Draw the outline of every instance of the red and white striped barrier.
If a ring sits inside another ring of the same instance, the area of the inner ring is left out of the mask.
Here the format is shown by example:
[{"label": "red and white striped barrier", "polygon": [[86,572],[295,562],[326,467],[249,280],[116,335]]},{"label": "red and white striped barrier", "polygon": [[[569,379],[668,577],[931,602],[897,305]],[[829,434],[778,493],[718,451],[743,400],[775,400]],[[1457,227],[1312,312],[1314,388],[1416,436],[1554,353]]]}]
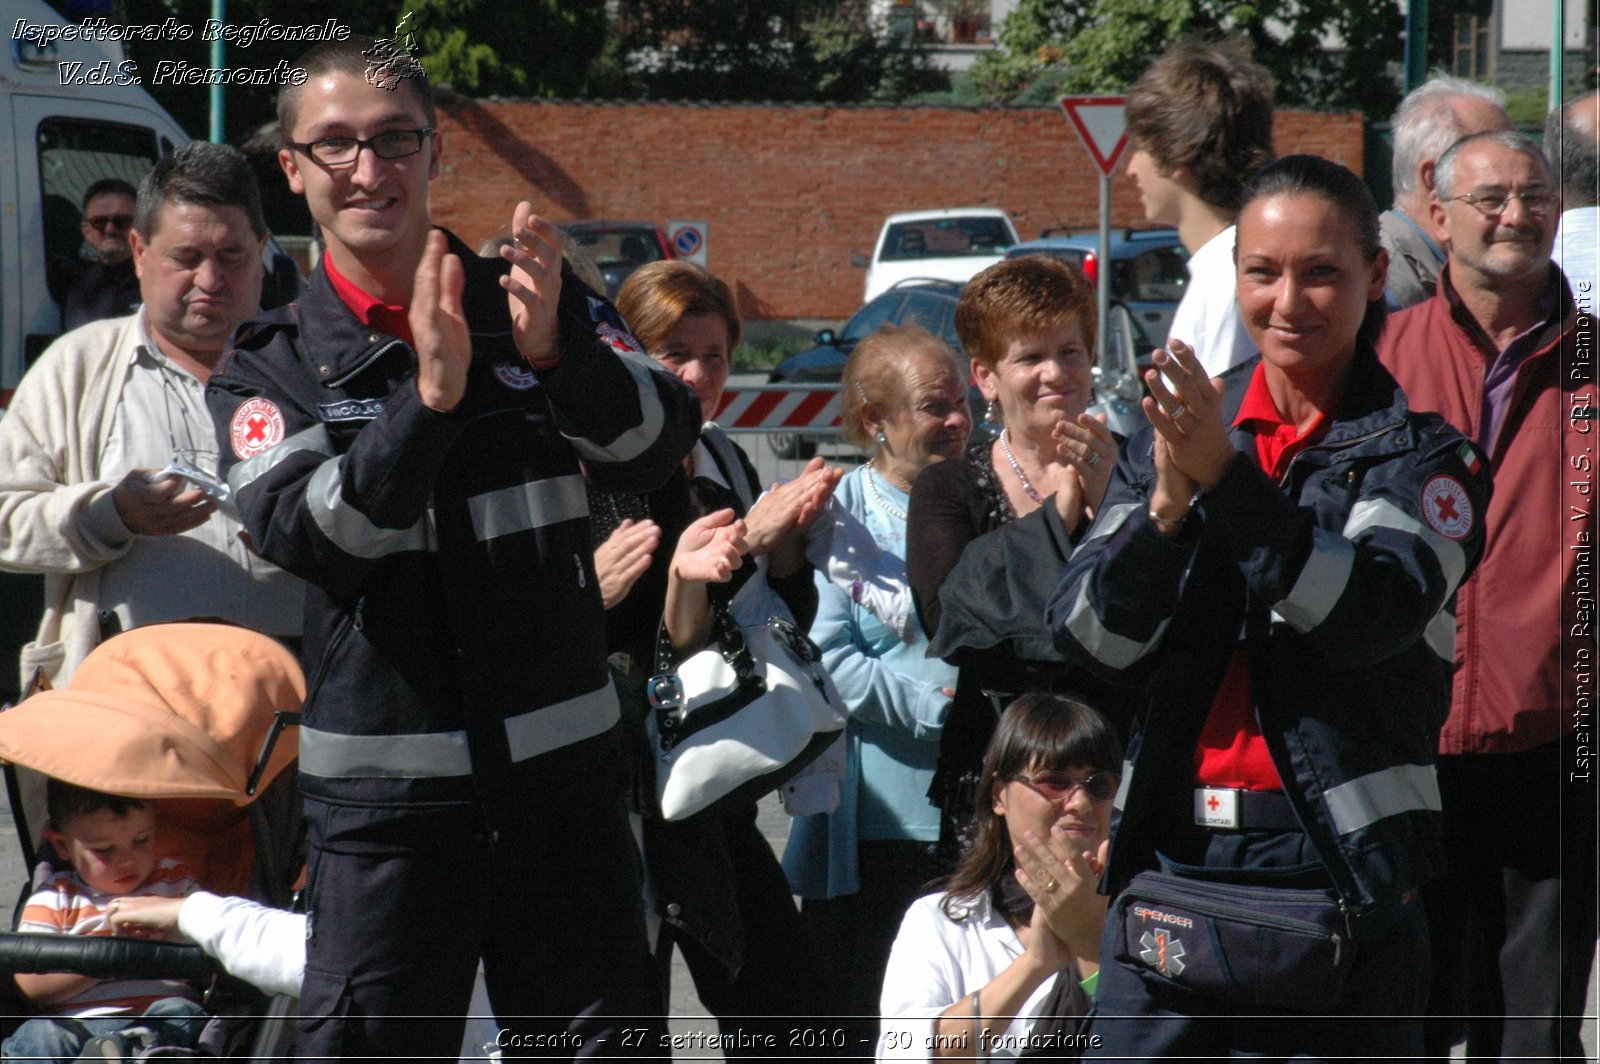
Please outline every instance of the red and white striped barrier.
[{"label": "red and white striped barrier", "polygon": [[779,385],[729,388],[724,391],[713,421],[726,432],[750,432],[801,431],[814,434],[837,434],[839,430],[840,399],[837,385],[805,385]]}]

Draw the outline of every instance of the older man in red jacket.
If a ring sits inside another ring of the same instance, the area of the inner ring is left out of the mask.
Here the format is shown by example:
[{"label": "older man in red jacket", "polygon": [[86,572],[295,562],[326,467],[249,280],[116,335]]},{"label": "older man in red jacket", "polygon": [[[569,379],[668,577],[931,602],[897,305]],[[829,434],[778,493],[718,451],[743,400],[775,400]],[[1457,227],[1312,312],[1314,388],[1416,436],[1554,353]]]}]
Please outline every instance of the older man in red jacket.
[{"label": "older man in red jacket", "polygon": [[1440,158],[1432,215],[1437,239],[1450,250],[1435,296],[1392,317],[1379,352],[1416,409],[1439,411],[1487,453],[1495,486],[1487,514],[1487,544],[1477,572],[1458,590],[1456,671],[1452,709],[1441,738],[1439,769],[1450,873],[1423,891],[1434,945],[1429,1054],[1447,1057],[1467,1014],[1468,1057],[1552,1059],[1582,1054],[1578,1033],[1595,941],[1595,782],[1591,760],[1595,520],[1594,317],[1578,313],[1566,281],[1549,259],[1561,203],[1541,149],[1519,133],[1491,132],[1462,138]]}]

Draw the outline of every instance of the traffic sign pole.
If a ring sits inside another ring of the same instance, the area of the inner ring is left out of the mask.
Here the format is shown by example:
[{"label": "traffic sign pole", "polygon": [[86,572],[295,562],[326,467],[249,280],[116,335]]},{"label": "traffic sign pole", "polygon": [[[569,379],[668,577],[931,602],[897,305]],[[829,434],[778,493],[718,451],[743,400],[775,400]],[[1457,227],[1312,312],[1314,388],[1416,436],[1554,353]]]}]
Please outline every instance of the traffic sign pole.
[{"label": "traffic sign pole", "polygon": [[1125,98],[1120,96],[1060,97],[1059,104],[1100,173],[1099,194],[1099,250],[1097,280],[1097,313],[1099,325],[1097,332],[1096,362],[1104,366],[1112,268],[1110,257],[1110,182],[1119,160],[1127,145],[1125,126]]},{"label": "traffic sign pole", "polygon": [[1099,181],[1099,268],[1097,274],[1097,316],[1098,324],[1095,355],[1097,364],[1104,366],[1107,341],[1107,325],[1109,316],[1110,288],[1112,271],[1110,257],[1110,195],[1111,179],[1108,173],[1102,172]]}]

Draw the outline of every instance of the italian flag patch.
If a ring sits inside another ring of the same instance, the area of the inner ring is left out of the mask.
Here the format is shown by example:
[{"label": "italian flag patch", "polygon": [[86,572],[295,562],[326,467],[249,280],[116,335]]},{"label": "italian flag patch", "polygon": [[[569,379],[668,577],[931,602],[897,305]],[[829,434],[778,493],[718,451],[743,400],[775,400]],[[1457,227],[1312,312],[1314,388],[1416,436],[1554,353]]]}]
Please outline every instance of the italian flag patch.
[{"label": "italian flag patch", "polygon": [[1477,450],[1469,441],[1463,441],[1458,451],[1458,456],[1466,467],[1469,474],[1476,475],[1482,467],[1481,459]]}]

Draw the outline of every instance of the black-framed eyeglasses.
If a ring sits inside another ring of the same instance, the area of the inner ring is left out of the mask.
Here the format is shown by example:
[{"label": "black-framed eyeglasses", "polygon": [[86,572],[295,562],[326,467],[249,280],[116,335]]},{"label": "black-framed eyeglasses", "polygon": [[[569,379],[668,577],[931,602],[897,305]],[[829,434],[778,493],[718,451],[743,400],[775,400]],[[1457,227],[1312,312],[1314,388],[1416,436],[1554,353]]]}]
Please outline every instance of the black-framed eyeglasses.
[{"label": "black-framed eyeglasses", "polygon": [[1120,781],[1120,775],[1112,772],[1096,772],[1080,779],[1066,772],[1053,770],[1029,774],[1018,774],[1010,777],[1012,781],[1022,782],[1049,801],[1061,801],[1081,787],[1093,802],[1100,803],[1110,801],[1115,797]]},{"label": "black-framed eyeglasses", "polygon": [[94,215],[85,219],[86,223],[97,232],[104,232],[107,228],[112,226],[123,231],[130,231],[134,222],[134,216],[130,214]]},{"label": "black-framed eyeglasses", "polygon": [[1488,190],[1473,192],[1445,198],[1443,202],[1458,200],[1465,202],[1487,218],[1497,218],[1504,212],[1512,199],[1519,199],[1528,215],[1547,215],[1555,205],[1556,199],[1555,194],[1544,190],[1522,191],[1502,191]]},{"label": "black-framed eyeglasses", "polygon": [[378,159],[390,160],[408,157],[418,153],[427,139],[435,134],[435,127],[388,130],[369,138],[360,138],[343,136],[329,137],[310,143],[286,142],[289,148],[302,152],[321,165],[334,166],[353,164],[357,160],[361,147],[369,148]]}]

